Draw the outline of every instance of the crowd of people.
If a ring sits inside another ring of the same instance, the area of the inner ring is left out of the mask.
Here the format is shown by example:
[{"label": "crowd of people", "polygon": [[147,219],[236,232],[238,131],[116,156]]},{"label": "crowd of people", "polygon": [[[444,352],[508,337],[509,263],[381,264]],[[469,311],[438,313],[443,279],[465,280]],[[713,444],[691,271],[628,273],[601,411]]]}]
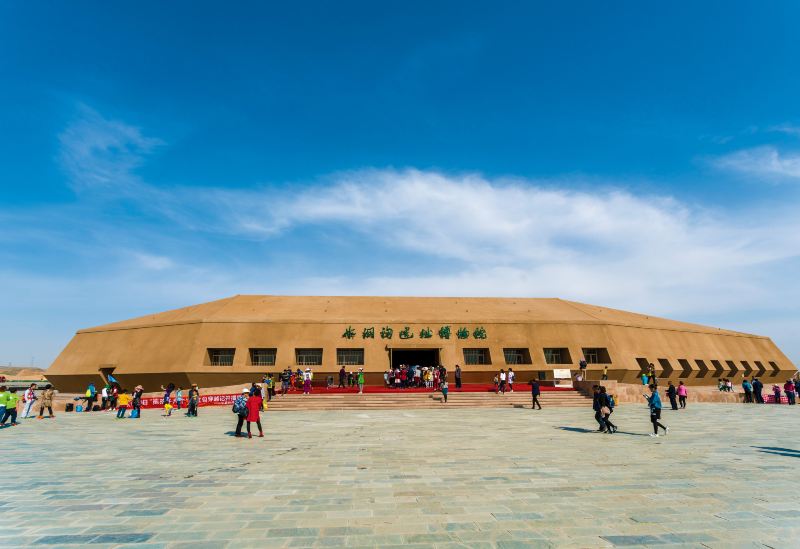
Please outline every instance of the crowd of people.
[{"label": "crowd of people", "polygon": [[[410,365],[402,364],[397,367],[392,369],[386,370],[383,375],[384,383],[386,387],[399,389],[418,388],[428,388],[434,391],[440,391],[442,383],[446,382],[447,374],[447,370],[443,365],[428,366]],[[460,388],[460,367],[456,366],[458,374],[456,377],[457,381],[457,388]]]},{"label": "crowd of people", "polygon": [[37,394],[38,384],[32,383],[23,393],[21,398],[15,387],[0,386],[0,427],[4,427],[9,419],[9,426],[18,426],[18,407],[21,400],[23,407],[21,418],[29,418],[34,417],[37,401],[39,409],[35,419],[44,419],[44,410],[48,412],[48,418],[54,419],[53,402],[55,392],[51,384],[46,384],[41,393]]}]

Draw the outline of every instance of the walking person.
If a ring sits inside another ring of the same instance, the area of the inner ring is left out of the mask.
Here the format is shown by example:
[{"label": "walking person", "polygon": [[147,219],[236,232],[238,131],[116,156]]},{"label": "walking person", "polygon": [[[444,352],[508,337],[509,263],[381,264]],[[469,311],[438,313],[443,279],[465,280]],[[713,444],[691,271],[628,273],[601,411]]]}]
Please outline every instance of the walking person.
[{"label": "walking person", "polygon": [[358,382],[359,394],[363,394],[364,382],[364,375],[363,368],[359,368],[358,375]]},{"label": "walking person", "polygon": [[6,386],[0,386],[0,419],[1,421],[5,413],[7,401],[9,394],[10,394]]},{"label": "walking person", "polygon": [[41,395],[41,399],[39,413],[36,419],[42,419],[45,408],[47,408],[49,413],[49,418],[54,418],[53,409],[52,410],[53,402],[54,392],[51,384],[47,384],[44,389]]},{"label": "walking person", "polygon": [[600,398],[600,388],[597,384],[592,387],[593,393],[593,404],[592,406],[595,413],[595,419],[599,426],[597,430],[599,432],[605,432],[606,428],[601,411]]},{"label": "walking person", "polygon": [[175,408],[178,412],[179,411],[181,410],[183,399],[183,391],[182,387],[177,387],[176,391],[175,392],[175,403],[176,401]]},{"label": "walking person", "polygon": [[131,397],[125,389],[123,389],[118,393],[117,416],[116,414],[117,419],[124,419],[126,411],[128,407],[131,400]]},{"label": "walking person", "polygon": [[442,393],[443,397],[443,403],[447,404],[449,386],[447,381],[446,378],[442,381],[440,389]]},{"label": "walking person", "polygon": [[199,404],[199,400],[200,396],[197,384],[192,384],[190,389],[188,393],[187,417],[197,417],[197,411]]},{"label": "walking person", "polygon": [[742,387],[744,394],[744,403],[752,403],[753,399],[752,386],[749,380],[745,378],[742,382]]},{"label": "walking person", "polygon": [[662,404],[660,396],[657,390],[657,386],[652,383],[649,387],[651,395],[644,394],[643,396],[646,398],[650,412],[650,420],[653,426],[654,433],[650,436],[655,437],[659,437],[658,430],[659,427],[663,429],[665,435],[668,434],[669,428],[660,423]]},{"label": "walking person", "polygon": [[672,411],[678,409],[677,400],[677,390],[674,385],[671,381],[668,381],[667,395],[670,401]]},{"label": "walking person", "polygon": [[615,433],[617,431],[617,427],[610,421],[610,417],[613,412],[614,404],[613,399],[608,395],[605,387],[601,386],[599,390],[599,394],[600,414],[606,430],[606,433],[611,434]]},{"label": "walking person", "polygon": [[514,391],[513,386],[515,378],[515,373],[511,367],[510,369],[509,367],[507,376],[508,378],[508,386],[511,393],[515,392]]},{"label": "walking person", "polygon": [[135,419],[140,418],[141,414],[141,403],[143,392],[143,388],[141,385],[137,385],[134,390],[132,397],[132,410],[130,418]]},{"label": "walking person", "polygon": [[117,406],[117,402],[119,394],[119,387],[117,383],[114,383],[111,388],[110,393],[110,410],[115,410]]},{"label": "walking person", "polygon": [[461,369],[459,365],[456,365],[454,374],[455,378],[455,388],[457,389],[461,389],[462,385],[462,373]]},{"label": "walking person", "polygon": [[303,394],[306,395],[310,394],[311,390],[311,369],[307,367],[305,373],[301,373],[302,377]]},{"label": "walking person", "polygon": [[505,370],[501,369],[500,371],[499,378],[499,392],[504,395],[505,394],[506,380],[506,374]]},{"label": "walking person", "polygon": [[686,408],[686,401],[688,393],[687,387],[685,385],[683,381],[679,381],[679,385],[677,391],[680,406],[681,410]]},{"label": "walking person", "polygon": [[345,366],[342,366],[339,371],[339,379],[338,388],[346,388],[345,382],[346,380],[346,371],[344,367]]},{"label": "walking person", "polygon": [[96,403],[97,394],[95,386],[93,383],[88,383],[87,390],[85,394],[87,402],[86,409],[83,411],[88,412],[92,411],[95,401]]},{"label": "walking person", "polygon": [[608,380],[608,367],[606,364],[603,368],[602,374],[601,376],[601,380]]},{"label": "walking person", "polygon": [[19,395],[17,395],[17,389],[12,387],[6,394],[5,403],[5,411],[3,416],[0,420],[0,426],[4,426],[7,420],[11,419],[10,425],[14,426],[18,425],[17,420],[17,408],[19,400]]},{"label": "walking person", "polygon": [[251,429],[251,423],[255,422],[259,431],[259,437],[263,437],[263,431],[260,419],[260,412],[264,402],[259,391],[249,397],[246,402],[247,414],[246,418],[247,436],[248,438],[252,438]]},{"label": "walking person", "polygon": [[754,378],[752,383],[753,391],[754,398],[756,403],[763,404],[764,402],[762,391],[763,391],[763,384],[759,378]]},{"label": "walking person", "polygon": [[33,408],[34,404],[38,399],[36,395],[37,383],[32,383],[29,387],[23,394],[23,411],[21,417],[24,418],[28,418],[33,416]]},{"label": "walking person", "polygon": [[795,387],[793,382],[790,378],[784,385],[784,391],[787,397],[788,405],[795,405],[795,393],[794,391]]},{"label": "walking person", "polygon": [[779,385],[778,384],[774,384],[772,389],[774,397],[774,404],[781,404],[781,390]]},{"label": "walking person", "polygon": [[235,437],[242,437],[242,427],[249,414],[247,403],[249,392],[249,388],[244,388],[239,396],[235,400],[232,407],[233,413],[237,415],[237,425],[235,431]]},{"label": "walking person", "polygon": [[107,405],[108,407],[109,399],[109,386],[110,385],[106,384],[101,391],[101,410],[105,412]]},{"label": "walking person", "polygon": [[541,392],[539,382],[535,379],[528,381],[531,386],[532,406],[532,410],[536,409],[537,405],[539,410],[541,410],[541,405],[539,401],[539,397]]}]

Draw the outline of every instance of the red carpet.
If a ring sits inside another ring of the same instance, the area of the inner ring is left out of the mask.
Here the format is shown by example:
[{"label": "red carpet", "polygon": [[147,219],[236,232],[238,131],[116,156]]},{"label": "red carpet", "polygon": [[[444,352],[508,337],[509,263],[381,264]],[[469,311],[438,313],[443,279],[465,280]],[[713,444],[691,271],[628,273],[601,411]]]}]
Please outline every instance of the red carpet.
[{"label": "red carpet", "polygon": [[[397,389],[378,386],[364,386],[364,393],[390,393],[394,394],[413,393],[431,393],[434,391],[429,388],[417,388]],[[466,392],[495,392],[494,385],[474,384],[463,384],[461,389],[456,389],[455,384],[449,383],[449,393]],[[312,390],[312,394],[320,395],[329,394],[358,393],[357,387],[349,388],[333,388],[327,389],[323,387],[314,386]],[[556,391],[575,391],[571,388],[546,386],[540,386],[541,392]],[[522,384],[515,384],[515,392],[530,392],[530,386],[526,383]],[[289,393],[302,393],[301,389],[292,389]],[[276,391],[280,393],[280,383],[276,387]]]}]

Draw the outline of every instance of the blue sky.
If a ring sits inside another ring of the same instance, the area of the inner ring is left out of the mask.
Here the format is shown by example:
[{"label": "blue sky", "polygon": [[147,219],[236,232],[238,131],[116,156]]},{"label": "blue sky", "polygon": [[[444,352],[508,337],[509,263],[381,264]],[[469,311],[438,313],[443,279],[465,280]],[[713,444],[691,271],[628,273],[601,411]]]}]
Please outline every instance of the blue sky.
[{"label": "blue sky", "polygon": [[797,269],[800,265],[800,82],[797,2],[682,2],[648,6],[640,2],[485,3],[457,2],[295,2],[288,6],[258,2],[10,2],[0,4],[0,307],[0,363],[48,365],[77,329],[239,293],[555,296],[768,335],[796,362],[800,361]]}]

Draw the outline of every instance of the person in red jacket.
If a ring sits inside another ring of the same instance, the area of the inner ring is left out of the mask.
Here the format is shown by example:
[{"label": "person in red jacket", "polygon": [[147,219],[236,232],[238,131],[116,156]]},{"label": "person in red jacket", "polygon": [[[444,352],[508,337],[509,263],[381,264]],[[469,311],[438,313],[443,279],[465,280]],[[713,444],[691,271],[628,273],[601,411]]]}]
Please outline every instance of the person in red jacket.
[{"label": "person in red jacket", "polygon": [[246,419],[247,423],[247,428],[248,438],[252,438],[251,429],[251,422],[255,422],[259,430],[259,437],[263,437],[263,431],[260,419],[260,411],[263,404],[263,400],[259,392],[257,392],[248,398],[246,404],[248,414]]}]

